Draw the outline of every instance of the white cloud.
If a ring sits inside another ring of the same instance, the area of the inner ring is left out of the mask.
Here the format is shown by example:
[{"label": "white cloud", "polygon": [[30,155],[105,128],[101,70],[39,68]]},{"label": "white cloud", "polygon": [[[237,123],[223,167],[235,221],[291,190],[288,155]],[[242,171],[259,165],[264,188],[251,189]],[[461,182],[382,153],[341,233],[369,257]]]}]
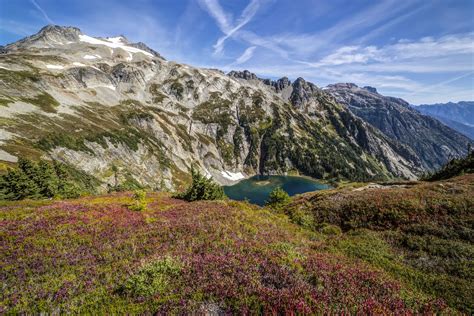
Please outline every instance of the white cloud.
[{"label": "white cloud", "polygon": [[[459,76],[453,77],[438,83],[432,85],[426,86],[419,90],[414,91],[413,93],[408,96],[413,96],[421,93],[422,92],[433,91],[434,89],[438,89],[446,86],[449,84],[465,78],[470,77],[474,74],[474,71],[467,71],[469,72],[463,74]],[[471,97],[474,93],[471,89]]]},{"label": "white cloud", "polygon": [[325,57],[320,61],[320,65],[338,65],[352,63],[367,63],[369,60],[378,58],[378,49],[373,46],[364,47],[354,46],[345,46],[340,48],[333,53]]},{"label": "white cloud", "polygon": [[438,38],[426,37],[416,41],[408,41],[404,40],[394,44],[380,47],[372,46],[343,46],[316,62],[306,64],[315,68],[334,66],[343,66],[349,69],[370,72],[433,72],[458,71],[473,67],[472,58],[474,55],[474,33],[468,33],[466,34],[454,34],[448,35]]},{"label": "white cloud", "polygon": [[251,21],[257,12],[260,6],[259,0],[251,0],[244,10],[239,18],[234,25],[233,20],[231,15],[227,14],[219,4],[218,0],[202,0],[201,2],[203,6],[206,10],[216,21],[220,30],[225,34],[219,38],[214,46],[214,54],[218,55],[222,52],[224,48],[224,44],[227,39],[233,36],[244,26]]},{"label": "white cloud", "polygon": [[232,16],[226,13],[220,5],[218,0],[201,0],[200,3],[205,10],[215,19],[217,23],[219,28],[222,32],[227,33],[230,31],[232,22]]},{"label": "white cloud", "polygon": [[241,56],[237,58],[234,64],[239,65],[244,63],[250,59],[253,55],[256,48],[256,46],[252,46],[248,48],[247,48]]}]

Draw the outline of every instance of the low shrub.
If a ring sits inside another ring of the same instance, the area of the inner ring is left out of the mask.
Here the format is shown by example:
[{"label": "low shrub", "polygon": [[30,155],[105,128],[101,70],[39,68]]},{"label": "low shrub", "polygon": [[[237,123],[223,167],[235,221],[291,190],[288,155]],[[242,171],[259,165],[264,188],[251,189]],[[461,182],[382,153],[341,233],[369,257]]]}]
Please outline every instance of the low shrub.
[{"label": "low shrub", "polygon": [[126,296],[137,298],[145,298],[164,293],[168,288],[171,280],[179,275],[182,267],[180,263],[171,257],[165,257],[143,267],[137,272],[129,277],[121,287],[120,292]]},{"label": "low shrub", "polygon": [[292,222],[296,224],[309,229],[314,228],[314,218],[312,214],[306,210],[302,208],[296,208],[292,209],[286,209],[285,211],[288,216]]},{"label": "low shrub", "polygon": [[342,231],[340,227],[336,225],[327,224],[323,224],[319,229],[320,232],[325,235],[338,235],[342,234]]},{"label": "low shrub", "polygon": [[147,205],[146,198],[146,192],[143,190],[136,190],[133,195],[133,196],[134,201],[133,202],[130,206],[129,204],[129,209],[133,211],[142,211],[146,210]]}]

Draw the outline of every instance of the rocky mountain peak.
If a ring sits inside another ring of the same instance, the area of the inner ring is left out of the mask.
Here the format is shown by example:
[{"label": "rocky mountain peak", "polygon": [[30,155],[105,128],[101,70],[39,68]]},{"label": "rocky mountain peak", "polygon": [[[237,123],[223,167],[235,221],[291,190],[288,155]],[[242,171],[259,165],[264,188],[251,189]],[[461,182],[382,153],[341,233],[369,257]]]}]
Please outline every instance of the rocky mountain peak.
[{"label": "rocky mountain peak", "polygon": [[291,81],[286,77],[283,77],[279,79],[275,82],[275,87],[277,91],[280,91],[290,86],[291,85]]},{"label": "rocky mountain peak", "polygon": [[372,93],[378,93],[376,88],[371,86],[366,86],[362,88]]},{"label": "rocky mountain peak", "polygon": [[358,87],[356,84],[352,83],[334,83],[336,84],[331,84],[327,86],[328,89],[337,90],[350,90],[358,88]]},{"label": "rocky mountain peak", "polygon": [[434,119],[422,115],[411,107],[404,99],[380,95],[375,88],[368,86],[361,88],[351,83],[337,83],[339,84],[328,85],[326,91],[334,97],[338,103],[345,105],[354,114],[378,129],[389,138],[412,148],[421,161],[423,168],[427,170],[439,168],[451,157],[456,157],[464,155],[469,139],[455,132]]},{"label": "rocky mountain peak", "polygon": [[146,45],[146,44],[142,42],[139,42],[135,43],[131,43],[127,45],[133,47],[134,47],[152,54],[153,55],[162,59],[166,59],[163,56],[151,48]]},{"label": "rocky mountain peak", "polygon": [[291,81],[286,77],[283,77],[275,81],[270,79],[263,79],[262,82],[267,85],[273,87],[277,93],[283,91],[283,90],[291,85]]},{"label": "rocky mountain peak", "polygon": [[228,76],[241,79],[248,80],[258,80],[258,77],[253,73],[247,70],[243,70],[245,71],[230,71],[228,74]]},{"label": "rocky mountain peak", "polygon": [[31,47],[48,47],[56,45],[63,45],[72,42],[79,41],[79,36],[83,34],[80,29],[75,27],[65,26],[52,25],[48,25],[44,27],[37,33],[12,44],[7,45],[6,48],[8,50],[14,50]]},{"label": "rocky mountain peak", "polygon": [[290,101],[294,106],[299,107],[307,103],[315,93],[319,90],[317,86],[312,83],[307,81],[300,77],[292,83],[293,90],[290,97]]},{"label": "rocky mountain peak", "polygon": [[40,34],[44,36],[54,34],[52,35],[56,35],[60,34],[64,36],[71,36],[83,34],[79,28],[70,26],[49,25],[47,25],[41,29],[40,30],[36,35]]}]

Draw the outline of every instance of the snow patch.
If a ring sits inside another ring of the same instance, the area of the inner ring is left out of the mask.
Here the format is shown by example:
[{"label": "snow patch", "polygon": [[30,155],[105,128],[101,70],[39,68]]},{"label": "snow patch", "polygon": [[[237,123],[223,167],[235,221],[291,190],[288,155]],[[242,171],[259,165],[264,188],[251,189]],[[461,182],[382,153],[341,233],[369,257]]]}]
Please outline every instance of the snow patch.
[{"label": "snow patch", "polygon": [[0,160],[12,162],[17,162],[18,160],[18,158],[1,149],[0,150]]},{"label": "snow patch", "polygon": [[86,65],[79,62],[73,62],[74,67],[75,66],[82,67],[86,67]]},{"label": "snow patch", "polygon": [[127,46],[116,38],[112,38],[115,40],[113,41],[107,40],[103,40],[92,37],[85,35],[79,35],[79,37],[80,41],[85,42],[90,44],[107,46],[111,48],[121,48],[129,52],[134,53],[142,53],[150,57],[153,57],[153,54],[147,52],[140,49],[128,46]]},{"label": "snow patch", "polygon": [[101,56],[97,55],[84,55],[83,58],[86,59],[91,60],[101,58]]},{"label": "snow patch", "polygon": [[51,65],[49,64],[45,66],[49,69],[64,69],[64,66],[58,65]]},{"label": "snow patch", "polygon": [[245,176],[240,172],[235,173],[223,170],[224,171],[221,171],[222,176],[228,179],[233,181],[237,181],[245,178]]},{"label": "snow patch", "polygon": [[107,85],[99,85],[92,87],[89,88],[106,88],[110,89],[114,91],[116,90],[116,87],[111,84]]}]

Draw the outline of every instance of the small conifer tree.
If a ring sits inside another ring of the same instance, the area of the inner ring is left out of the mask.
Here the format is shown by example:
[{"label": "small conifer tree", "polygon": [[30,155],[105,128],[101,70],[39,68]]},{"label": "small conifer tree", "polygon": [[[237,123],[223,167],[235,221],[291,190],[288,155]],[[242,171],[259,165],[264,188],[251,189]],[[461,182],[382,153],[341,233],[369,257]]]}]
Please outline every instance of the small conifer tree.
[{"label": "small conifer tree", "polygon": [[198,170],[196,170],[192,167],[191,169],[192,183],[185,191],[174,196],[174,197],[185,200],[190,202],[200,200],[216,200],[225,198],[225,194],[222,187],[216,183],[210,178],[207,178],[201,174]]},{"label": "small conifer tree", "polygon": [[287,206],[291,200],[291,199],[286,191],[285,191],[280,187],[278,187],[271,191],[271,192],[268,199],[265,203],[265,206],[278,210],[280,210]]}]

